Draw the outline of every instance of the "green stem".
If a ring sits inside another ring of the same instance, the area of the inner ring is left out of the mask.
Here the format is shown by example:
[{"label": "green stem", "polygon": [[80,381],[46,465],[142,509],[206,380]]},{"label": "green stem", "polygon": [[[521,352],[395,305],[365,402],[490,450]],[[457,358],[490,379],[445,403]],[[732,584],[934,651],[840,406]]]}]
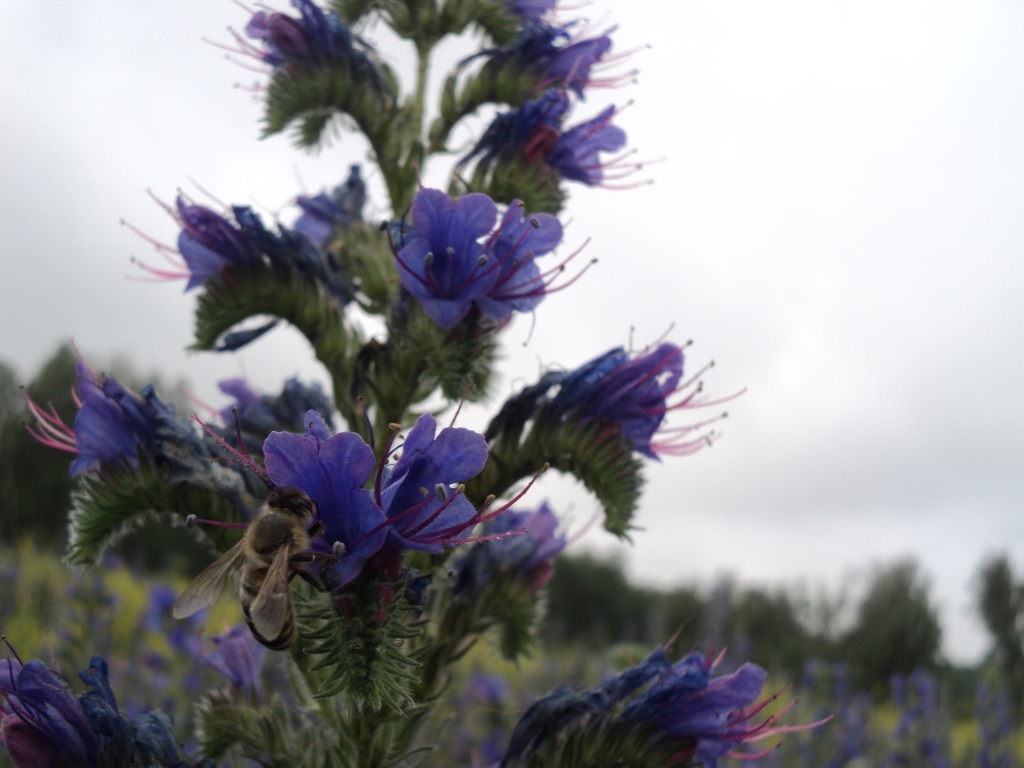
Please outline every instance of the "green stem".
[{"label": "green stem", "polygon": [[423,133],[423,117],[430,56],[432,45],[426,41],[421,41],[416,44],[417,54],[417,85],[412,107],[411,122],[415,135],[418,139],[422,139]]}]

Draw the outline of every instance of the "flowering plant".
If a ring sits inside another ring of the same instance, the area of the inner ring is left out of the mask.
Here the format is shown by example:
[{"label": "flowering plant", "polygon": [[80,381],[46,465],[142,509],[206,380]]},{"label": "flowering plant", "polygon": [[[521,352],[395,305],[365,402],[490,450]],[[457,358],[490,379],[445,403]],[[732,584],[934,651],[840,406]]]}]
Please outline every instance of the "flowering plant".
[{"label": "flowering plant", "polygon": [[[580,250],[556,257],[566,236],[559,217],[572,184],[614,187],[641,167],[621,152],[627,142],[611,105],[590,119],[570,120],[570,113],[596,90],[632,76],[606,73],[617,61],[610,32],[594,33],[575,21],[556,21],[552,2],[543,0],[332,0],[328,10],[309,0],[291,0],[297,14],[258,9],[228,47],[264,71],[264,134],[293,130],[299,147],[318,147],[339,117],[364,135],[386,190],[389,220],[365,222],[367,191],[358,164],[335,189],[295,200],[302,213],[291,226],[270,227],[247,205],[216,211],[183,195],[165,208],[180,229],[175,248],[143,235],[174,266],[139,265],[160,279],[185,281],[185,291],[198,291],[194,349],[230,353],[253,343],[281,322],[300,330],[330,375],[334,396],[291,379],[279,396],[262,395],[237,378],[220,383],[237,404],[204,417],[179,415],[149,387],[137,394],[79,362],[76,419],[68,425],[51,408],[29,401],[39,441],[76,455],[69,469],[80,478],[70,522],[69,562],[94,566],[110,546],[134,526],[188,523],[226,554],[181,597],[173,610],[183,616],[213,601],[236,574],[246,622],[191,653],[232,682],[196,704],[196,760],[252,759],[266,766],[410,766],[432,744],[421,728],[460,658],[484,633],[495,632],[501,653],[511,661],[530,652],[554,558],[570,541],[548,503],[520,500],[547,469],[577,477],[603,507],[605,530],[627,538],[641,489],[643,461],[691,454],[711,443],[718,415],[669,426],[670,414],[723,404],[703,394],[704,367],[688,373],[684,347],[665,340],[641,351],[617,347],[571,370],[551,369],[500,405],[483,434],[455,425],[461,401],[488,402],[503,331],[514,318],[575,283],[590,265],[570,266]],[[711,655],[690,654],[673,665],[661,648],[643,662],[581,694],[560,687],[526,710],[499,759],[500,766],[711,765],[738,745],[784,732],[775,715],[760,719],[765,672],[751,665],[716,679]],[[119,712],[100,657],[81,678],[95,690],[79,695],[38,661],[11,660],[0,677],[6,749],[18,765],[192,765],[167,738],[168,716],[155,712],[130,720]],[[450,131],[486,104],[500,109],[471,150],[456,163],[447,189],[422,188],[419,177],[432,157],[447,154]],[[425,125],[429,55],[441,40],[471,30],[484,37],[485,47],[461,61],[442,86],[434,122]],[[405,95],[383,56],[363,35],[376,19],[413,44],[417,57],[415,89]],[[287,684],[261,681],[264,645],[285,657]],[[358,323],[359,312],[380,317],[384,333],[368,338]],[[441,398],[455,411],[447,426],[427,406]]]}]

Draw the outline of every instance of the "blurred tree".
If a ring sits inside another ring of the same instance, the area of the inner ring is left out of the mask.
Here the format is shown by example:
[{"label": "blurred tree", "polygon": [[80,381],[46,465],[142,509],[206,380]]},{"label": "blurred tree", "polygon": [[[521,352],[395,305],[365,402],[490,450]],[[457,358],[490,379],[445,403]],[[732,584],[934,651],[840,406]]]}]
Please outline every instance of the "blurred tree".
[{"label": "blurred tree", "polygon": [[[5,385],[0,393],[5,399],[0,409],[3,419],[0,428],[0,505],[3,515],[0,527],[0,541],[11,545],[26,535],[34,539],[39,547],[52,551],[62,551],[66,542],[66,515],[72,482],[68,472],[71,455],[38,444],[27,432],[22,423],[26,413],[20,391]],[[77,410],[71,392],[75,379],[74,368],[76,357],[71,347],[65,344],[57,349],[26,388],[31,398],[45,407],[51,404],[67,423],[72,423]]]},{"label": "blurred tree", "polygon": [[1024,707],[1024,634],[1021,627],[1024,622],[1024,587],[1017,583],[1007,557],[1003,555],[990,560],[981,567],[980,578],[979,609],[995,644],[995,655],[1002,672],[1003,681],[1009,692],[1015,720],[1019,723]]},{"label": "blurred tree", "polygon": [[[592,648],[602,648],[615,642],[649,642],[656,616],[655,607],[658,595],[654,590],[637,588],[628,583],[620,560],[605,561],[586,555],[569,557],[564,556],[557,558],[554,576],[549,586],[549,618],[546,628],[547,637],[551,642],[579,644]],[[663,636],[661,643],[669,638]]]},{"label": "blurred tree", "polygon": [[856,682],[863,688],[884,696],[893,673],[908,674],[918,667],[935,669],[941,638],[941,630],[936,611],[930,602],[928,584],[919,573],[915,562],[904,561],[877,570],[857,611],[856,624],[842,640],[842,654],[853,666]]}]

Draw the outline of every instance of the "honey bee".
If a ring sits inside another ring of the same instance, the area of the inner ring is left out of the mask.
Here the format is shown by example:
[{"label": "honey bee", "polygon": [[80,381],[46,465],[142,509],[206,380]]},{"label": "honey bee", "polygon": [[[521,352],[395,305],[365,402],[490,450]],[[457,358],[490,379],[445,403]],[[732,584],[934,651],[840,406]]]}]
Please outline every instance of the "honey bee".
[{"label": "honey bee", "polygon": [[324,587],[314,576],[301,568],[299,564],[322,560],[337,559],[335,555],[307,552],[312,537],[319,534],[319,522],[311,532],[308,527],[313,520],[315,504],[306,493],[295,488],[279,486],[271,490],[263,506],[246,529],[244,538],[198,575],[179,597],[173,609],[173,618],[184,619],[216,601],[237,573],[240,577],[239,596],[244,617],[255,639],[272,650],[284,650],[294,641],[296,632],[293,608],[288,585],[293,574],[301,576],[323,592]]}]

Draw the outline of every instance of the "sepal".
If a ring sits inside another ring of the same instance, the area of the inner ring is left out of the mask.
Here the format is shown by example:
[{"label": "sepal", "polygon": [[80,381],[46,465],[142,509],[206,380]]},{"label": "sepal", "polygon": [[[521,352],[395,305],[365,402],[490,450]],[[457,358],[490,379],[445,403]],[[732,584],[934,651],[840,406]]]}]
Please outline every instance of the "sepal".
[{"label": "sepal", "polygon": [[620,538],[627,538],[643,484],[642,461],[635,456],[632,443],[622,437],[616,425],[605,420],[571,418],[566,421],[547,418],[548,407],[544,406],[531,419],[525,438],[519,439],[527,422],[528,404],[531,409],[537,400],[528,397],[529,403],[519,403],[520,408],[502,409],[486,433],[491,442],[491,456],[483,472],[467,483],[467,495],[471,500],[480,501],[490,494],[501,495],[515,483],[536,473],[546,464],[561,472],[574,475],[601,503],[605,514],[604,528]]},{"label": "sepal", "polygon": [[541,161],[530,163],[520,153],[510,159],[499,158],[486,162],[482,159],[478,161],[468,179],[454,173],[449,189],[449,194],[456,197],[475,192],[485,193],[495,201],[510,204],[517,199],[522,200],[526,210],[557,215],[563,207],[567,195],[560,186],[561,178],[557,172]]},{"label": "sepal", "polygon": [[353,706],[380,711],[384,705],[393,710],[401,710],[410,699],[408,685],[418,679],[410,669],[418,664],[403,652],[402,644],[420,635],[420,629],[405,623],[411,609],[403,597],[405,583],[397,582],[388,561],[400,555],[395,551],[383,550],[366,564],[358,577],[338,592],[301,597],[296,603],[303,652],[316,658],[309,671],[320,673],[320,684],[315,696],[321,699],[335,696],[344,691]]}]

